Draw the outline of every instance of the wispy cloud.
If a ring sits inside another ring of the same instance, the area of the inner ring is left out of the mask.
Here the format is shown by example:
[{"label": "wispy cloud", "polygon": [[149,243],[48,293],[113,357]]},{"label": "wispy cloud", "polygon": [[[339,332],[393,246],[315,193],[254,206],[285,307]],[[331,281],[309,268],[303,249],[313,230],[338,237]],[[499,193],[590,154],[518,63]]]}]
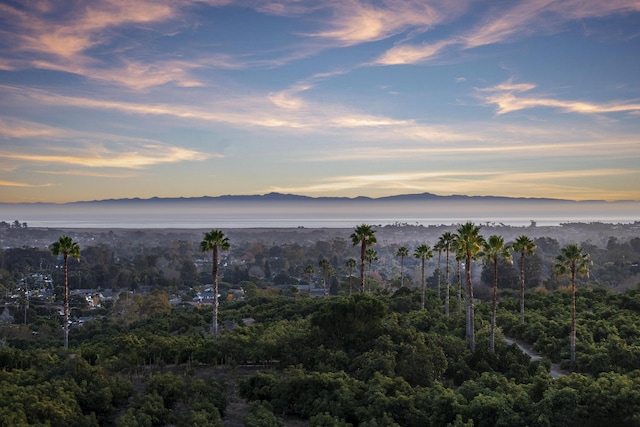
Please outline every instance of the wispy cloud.
[{"label": "wispy cloud", "polygon": [[353,0],[328,2],[334,10],[330,29],[308,34],[314,37],[331,39],[344,46],[357,44],[385,39],[408,29],[423,32],[434,26],[459,14],[466,8],[466,2],[426,2],[418,0],[387,0],[376,4],[369,2]]},{"label": "wispy cloud", "polygon": [[[256,127],[282,132],[301,132],[312,135],[331,135],[339,131],[342,138],[348,138],[354,142],[337,146],[331,150],[307,148],[309,155],[302,156],[305,162],[339,162],[384,159],[413,159],[419,157],[449,159],[471,156],[489,156],[507,159],[511,157],[538,159],[546,153],[553,153],[554,158],[575,156],[576,151],[594,156],[627,158],[638,156],[636,140],[628,136],[611,134],[601,135],[588,129],[580,131],[552,127],[526,126],[493,123],[489,125],[471,122],[464,125],[449,126],[443,125],[434,126],[410,120],[364,114],[346,110],[342,107],[305,102],[296,95],[291,98],[258,97],[232,100],[210,106],[163,104],[149,104],[71,97],[38,90],[20,91],[23,96],[33,97],[39,104],[45,103],[55,106],[71,106],[85,109],[108,110],[143,116],[156,115],[176,118],[180,122],[188,121],[205,128],[214,123],[222,123],[241,128]],[[519,96],[533,89],[534,85],[509,81],[481,93],[482,96],[496,96],[496,92],[509,92]],[[166,157],[172,161],[191,161],[210,157],[214,155],[187,151],[185,156],[167,152]],[[156,144],[152,141],[132,141],[135,147]],[[114,140],[114,136],[102,136],[100,141]],[[367,140],[365,148],[355,140]],[[37,132],[55,132],[45,127]],[[154,158],[145,161],[160,163],[160,159]],[[297,149],[289,153],[296,158]],[[95,135],[83,139],[96,139]],[[98,164],[107,162],[99,158]],[[397,144],[389,141],[403,141]],[[280,157],[287,158],[286,152]]]},{"label": "wispy cloud", "polygon": [[373,62],[374,64],[383,65],[389,65],[412,64],[420,63],[437,57],[446,47],[459,43],[455,40],[445,40],[440,42],[430,43],[432,44],[427,43],[420,45],[398,45],[388,50]]},{"label": "wispy cloud", "polygon": [[297,96],[297,94],[310,89],[311,85],[304,85],[298,84],[287,90],[269,94],[268,99],[278,107],[289,110],[299,110],[306,105],[305,101],[301,98]]},{"label": "wispy cloud", "polygon": [[89,168],[128,168],[137,169],[159,164],[180,162],[185,161],[204,160],[210,156],[207,154],[184,148],[157,143],[153,144],[114,144],[108,145],[87,143],[82,145],[59,147],[52,147],[48,150],[42,146],[35,150],[28,151],[17,148],[0,148],[0,159],[23,162],[81,166]]},{"label": "wispy cloud", "polygon": [[463,50],[499,43],[508,43],[535,34],[551,34],[562,30],[564,23],[581,19],[602,17],[614,14],[634,12],[640,11],[640,3],[636,0],[601,1],[597,0],[569,0],[565,1],[545,0],[527,0],[518,2],[512,2],[513,6],[505,9],[497,5],[489,9],[470,30],[456,34],[444,39],[419,44],[403,42],[386,51],[373,63],[382,65],[413,64],[429,61],[437,57],[446,48],[456,46]]},{"label": "wispy cloud", "polygon": [[202,64],[172,59],[168,60],[158,60],[150,59],[145,62],[131,59],[124,54],[128,48],[113,49],[114,38],[120,33],[112,30],[129,27],[156,26],[154,30],[161,33],[161,24],[178,19],[181,14],[180,7],[186,7],[190,2],[150,1],[125,2],[114,0],[96,1],[84,0],[69,9],[61,3],[49,2],[46,8],[39,6],[46,3],[25,3],[23,10],[7,5],[0,5],[0,12],[5,15],[7,30],[0,33],[9,43],[11,61],[3,61],[5,69],[36,68],[72,73],[111,84],[123,85],[138,90],[169,83],[185,87],[198,86],[202,84],[189,73],[194,68],[201,67]]},{"label": "wispy cloud", "polygon": [[[624,189],[616,187],[597,186],[596,182],[605,179],[636,181],[640,178],[640,172],[632,169],[580,169],[557,171],[544,171],[524,172],[516,170],[508,170],[496,172],[483,178],[475,178],[471,180],[457,179],[434,182],[434,189],[468,194],[485,195],[501,195],[511,197],[521,197],[524,193],[529,197],[563,198],[577,200],[591,200],[595,199],[608,200],[640,200],[640,195],[636,189],[632,188]],[[486,189],[491,189],[489,193]]]},{"label": "wispy cloud", "polygon": [[524,193],[531,197],[560,198],[571,198],[575,200],[589,200],[596,199],[609,200],[638,199],[640,195],[635,190],[595,189],[591,185],[590,179],[618,177],[638,179],[639,171],[627,169],[589,169],[579,170],[524,172],[514,170],[492,171],[473,171],[453,170],[429,172],[414,172],[340,176],[322,179],[310,184],[284,187],[279,186],[269,187],[266,191],[288,192],[302,194],[332,194],[350,192],[357,194],[363,190],[391,190],[396,193],[401,192],[422,192],[426,187],[431,192],[443,195],[459,194],[476,195],[499,195],[511,197],[521,197]]},{"label": "wispy cloud", "polygon": [[515,84],[510,80],[502,84],[493,87],[478,89],[477,91],[478,97],[488,104],[492,104],[497,105],[497,114],[504,114],[524,109],[540,107],[556,108],[568,113],[589,114],[617,113],[622,112],[636,112],[640,111],[640,103],[636,103],[625,101],[615,101],[600,104],[580,101],[562,100],[544,97],[540,97],[521,95],[534,89],[536,85],[524,83]]},{"label": "wispy cloud", "polygon": [[139,175],[138,174],[129,172],[125,173],[119,172],[120,173],[100,172],[93,170],[72,170],[56,171],[36,170],[35,173],[51,175],[76,176],[94,177],[103,178],[114,178],[123,179],[132,178]]},{"label": "wispy cloud", "polygon": [[61,136],[61,135],[66,133],[53,127],[29,121],[7,117],[5,118],[0,118],[0,138],[5,139],[11,139],[15,138],[19,139],[30,138],[40,138]]},{"label": "wispy cloud", "polygon": [[[417,125],[413,127],[396,131],[404,136],[421,135],[412,142],[406,141],[401,144],[389,144],[385,138],[376,139],[371,138],[366,145],[356,143],[329,151],[320,149],[303,160],[309,162],[345,162],[388,159],[403,160],[422,158],[464,162],[487,157],[506,160],[523,159],[532,159],[539,160],[549,155],[556,159],[566,157],[575,158],[577,152],[593,157],[615,159],[634,158],[640,155],[637,141],[633,137],[608,134],[602,135],[592,134],[587,130],[583,132],[572,130],[559,131],[555,129],[537,130],[533,127],[521,126],[515,128],[497,125],[490,129],[477,128],[475,134],[459,129],[440,128],[436,130]],[[546,142],[558,138],[560,142]]]},{"label": "wispy cloud", "polygon": [[142,90],[171,83],[179,87],[196,87],[205,85],[191,75],[191,71],[203,66],[195,62],[177,61],[166,61],[154,63],[146,63],[121,58],[119,64],[99,67],[89,66],[79,63],[59,61],[61,62],[39,60],[33,61],[32,65],[37,68],[58,71],[85,76],[93,80],[100,81],[104,83],[120,85],[136,90]]},{"label": "wispy cloud", "polygon": [[[107,29],[121,25],[144,24],[163,21],[175,17],[176,11],[166,3],[144,0],[136,2],[123,2],[115,0],[106,0],[100,2],[82,1],[84,7],[67,8],[61,4],[49,3],[47,8],[31,7],[26,3],[27,9],[18,9],[4,4],[0,10],[7,16],[11,17],[13,26],[17,30],[12,38],[20,50],[41,53],[46,55],[63,57],[70,60],[83,62],[87,59],[80,56],[90,48],[106,43],[109,37]],[[55,16],[56,20],[50,20]]]},{"label": "wispy cloud", "polygon": [[223,102],[197,106],[162,103],[148,104],[61,95],[46,91],[31,89],[20,90],[6,86],[0,88],[9,93],[18,94],[23,97],[27,97],[41,104],[116,111],[128,114],[169,116],[184,119],[232,124],[238,126],[253,126],[269,128],[305,129],[344,128],[402,126],[412,122],[388,117],[363,114],[347,111],[343,107],[308,105],[302,100],[290,95],[297,93],[300,89],[259,97],[228,99]]},{"label": "wispy cloud", "polygon": [[0,180],[0,187],[17,187],[32,188],[36,188],[49,187],[53,185],[51,184],[43,184],[37,185],[21,182],[16,182],[10,181]]},{"label": "wispy cloud", "polygon": [[[29,144],[0,147],[0,158],[11,159],[15,161],[69,164],[92,168],[101,167],[124,168],[141,168],[157,164],[204,160],[214,157],[219,158],[223,155],[202,152],[172,145],[149,139],[96,132],[87,132],[50,126],[30,121],[8,118],[0,118],[0,138],[11,140],[30,140]],[[49,171],[48,173],[62,173]],[[63,141],[65,144],[56,144]],[[69,174],[74,172],[63,172]]]},{"label": "wispy cloud", "polygon": [[[397,190],[401,189],[414,191],[421,188],[424,181],[431,180],[440,177],[456,175],[463,176],[464,173],[458,174],[451,172],[406,172],[404,173],[394,173],[380,174],[339,176],[322,179],[317,183],[304,186],[278,187],[271,187],[269,191],[300,193],[305,194],[325,193],[329,194],[337,192],[342,192],[346,190],[353,190],[374,188],[379,189],[392,189]],[[478,174],[473,173],[474,177]]]}]

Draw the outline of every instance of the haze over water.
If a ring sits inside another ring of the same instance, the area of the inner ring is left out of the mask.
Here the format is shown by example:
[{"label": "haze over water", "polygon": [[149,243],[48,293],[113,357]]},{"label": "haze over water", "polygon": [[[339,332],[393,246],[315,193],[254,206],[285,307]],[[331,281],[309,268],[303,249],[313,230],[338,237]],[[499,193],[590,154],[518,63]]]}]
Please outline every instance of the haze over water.
[{"label": "haze over water", "polygon": [[186,200],[182,201],[138,201],[126,203],[108,203],[102,202],[60,205],[52,204],[4,204],[0,206],[0,220],[26,222],[29,227],[62,228],[121,228],[132,229],[153,228],[157,229],[170,228],[350,228],[362,223],[385,226],[396,224],[423,225],[458,224],[470,221],[480,224],[501,224],[513,226],[530,226],[533,220],[538,226],[556,226],[562,223],[579,222],[632,223],[640,220],[640,202],[582,202],[578,204],[571,202],[538,202],[513,200],[490,202],[473,200],[463,201],[382,202],[378,201],[357,202],[349,201],[319,203],[315,201],[307,202],[267,202],[205,203]]}]

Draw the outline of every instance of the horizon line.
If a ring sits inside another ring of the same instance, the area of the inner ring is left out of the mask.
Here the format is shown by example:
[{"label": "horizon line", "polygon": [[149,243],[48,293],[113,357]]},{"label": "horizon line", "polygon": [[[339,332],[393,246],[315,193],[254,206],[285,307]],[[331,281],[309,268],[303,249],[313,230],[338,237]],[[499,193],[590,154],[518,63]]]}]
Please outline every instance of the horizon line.
[{"label": "horizon line", "polygon": [[319,196],[317,197],[300,194],[276,192],[269,192],[267,193],[243,194],[223,194],[215,196],[208,195],[196,196],[180,196],[168,197],[152,196],[147,198],[139,197],[129,197],[87,200],[80,200],[61,202],[38,201],[28,202],[0,202],[0,204],[11,205],[64,205],[90,203],[112,202],[125,201],[145,201],[182,200],[186,201],[198,199],[247,198],[255,197],[256,198],[272,196],[281,196],[314,200],[320,200],[333,199],[346,201],[369,200],[374,201],[401,197],[424,196],[431,196],[437,198],[449,198],[488,199],[486,198],[513,200],[516,201],[547,201],[566,202],[585,203],[589,202],[608,203],[638,203],[640,200],[626,199],[611,200],[599,199],[571,199],[547,197],[539,197],[488,195],[476,195],[454,194],[443,195],[429,192],[411,193],[400,193],[392,195],[374,197],[362,195],[353,197],[343,196]]}]

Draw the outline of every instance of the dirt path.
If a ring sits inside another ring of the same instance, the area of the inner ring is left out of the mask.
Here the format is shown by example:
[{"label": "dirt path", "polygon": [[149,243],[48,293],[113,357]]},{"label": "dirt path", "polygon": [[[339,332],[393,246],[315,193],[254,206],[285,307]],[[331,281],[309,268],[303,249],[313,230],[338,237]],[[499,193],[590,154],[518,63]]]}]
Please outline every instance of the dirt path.
[{"label": "dirt path", "polygon": [[[510,337],[505,337],[505,342],[510,345],[515,343],[521,350],[531,358],[531,361],[537,361],[543,358],[540,354],[534,351],[533,347],[529,344],[515,339]],[[550,375],[554,378],[565,376],[571,373],[561,368],[559,364],[552,363],[550,369]]]}]

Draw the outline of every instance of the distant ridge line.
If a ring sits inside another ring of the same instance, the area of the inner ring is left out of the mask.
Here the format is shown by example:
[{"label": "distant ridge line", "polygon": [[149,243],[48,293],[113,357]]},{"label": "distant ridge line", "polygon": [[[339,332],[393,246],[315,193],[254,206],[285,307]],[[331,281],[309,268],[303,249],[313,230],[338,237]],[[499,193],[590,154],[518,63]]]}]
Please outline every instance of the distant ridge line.
[{"label": "distant ridge line", "polygon": [[22,203],[0,203],[0,205],[84,205],[107,204],[137,204],[160,203],[193,202],[257,202],[261,201],[268,202],[341,202],[345,203],[392,202],[452,201],[484,201],[508,202],[567,203],[575,204],[588,203],[601,203],[605,204],[626,203],[636,203],[640,201],[630,200],[618,200],[614,201],[598,200],[578,200],[547,198],[525,197],[489,196],[447,195],[443,196],[427,192],[414,194],[402,194],[389,196],[375,197],[360,196],[354,197],[331,197],[327,196],[315,197],[285,193],[271,192],[271,193],[251,195],[232,195],[185,197],[177,197],[125,198],[67,202],[63,203],[38,202]]}]

